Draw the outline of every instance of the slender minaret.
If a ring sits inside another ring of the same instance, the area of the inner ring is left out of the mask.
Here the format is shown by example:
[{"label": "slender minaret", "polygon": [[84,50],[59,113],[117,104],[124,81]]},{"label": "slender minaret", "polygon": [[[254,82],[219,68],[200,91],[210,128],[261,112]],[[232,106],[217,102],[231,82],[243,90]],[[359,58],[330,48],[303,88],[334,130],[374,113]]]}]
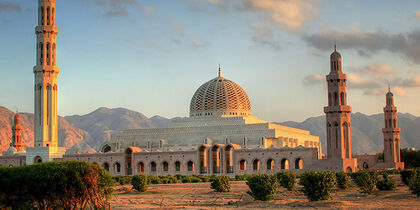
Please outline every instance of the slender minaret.
[{"label": "slender minaret", "polygon": [[400,136],[401,128],[398,128],[397,119],[397,108],[394,103],[393,95],[389,87],[389,91],[386,95],[386,105],[383,109],[384,112],[385,126],[382,130],[384,138],[384,162],[393,163],[397,163],[401,162],[400,147]]},{"label": "slender minaret", "polygon": [[55,0],[38,0],[38,25],[35,30],[37,38],[37,57],[36,66],[34,67],[35,85],[35,102],[34,107],[35,111],[34,122],[34,147],[58,147],[57,139],[58,137],[57,130],[58,119],[57,110],[57,93],[58,81],[59,67],[56,66],[56,37],[59,29],[55,26]]},{"label": "slender minaret", "polygon": [[331,71],[326,77],[328,85],[328,106],[324,107],[324,111],[326,115],[327,143],[327,159],[352,159],[351,142],[351,121],[350,114],[352,110],[351,106],[347,105],[346,81],[348,76],[342,72],[341,55],[336,50],[336,46],[334,46],[334,51],[330,57],[330,61]]},{"label": "slender minaret", "polygon": [[17,113],[16,112],[14,119],[14,124],[12,128],[12,141],[10,145],[12,147],[16,148],[17,153],[18,152],[22,152],[25,150],[22,135],[22,128],[20,124],[20,115]]}]

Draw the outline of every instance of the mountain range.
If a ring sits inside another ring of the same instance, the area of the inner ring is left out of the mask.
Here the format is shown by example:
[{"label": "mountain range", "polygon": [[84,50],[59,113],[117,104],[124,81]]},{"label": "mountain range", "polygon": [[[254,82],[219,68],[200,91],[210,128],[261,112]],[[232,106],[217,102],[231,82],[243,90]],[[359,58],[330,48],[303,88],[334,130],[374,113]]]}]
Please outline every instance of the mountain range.
[{"label": "mountain range", "polygon": [[[59,145],[65,147],[70,151],[94,152],[99,149],[103,142],[109,140],[111,135],[117,134],[123,130],[127,129],[167,127],[172,119],[170,119],[157,115],[149,118],[141,113],[122,108],[117,108],[111,109],[102,107],[86,115],[76,115],[59,117],[59,126],[58,137]],[[360,113],[356,113],[351,115],[352,123],[352,145],[353,153],[370,153],[381,152],[383,148],[382,128],[384,124],[383,114],[367,115]],[[398,125],[402,128],[401,139],[401,148],[411,147],[420,148],[420,117],[409,114],[398,113]],[[302,122],[289,121],[276,123],[288,126],[309,130],[311,134],[319,136],[322,143],[324,153],[326,152],[325,125],[325,116],[318,116],[309,118]],[[4,151],[8,149],[12,137],[11,128],[13,122],[13,118],[15,113],[4,107],[0,106],[0,151]],[[33,113],[20,113],[21,117],[21,124],[23,128],[23,138],[26,146],[33,146]]]}]

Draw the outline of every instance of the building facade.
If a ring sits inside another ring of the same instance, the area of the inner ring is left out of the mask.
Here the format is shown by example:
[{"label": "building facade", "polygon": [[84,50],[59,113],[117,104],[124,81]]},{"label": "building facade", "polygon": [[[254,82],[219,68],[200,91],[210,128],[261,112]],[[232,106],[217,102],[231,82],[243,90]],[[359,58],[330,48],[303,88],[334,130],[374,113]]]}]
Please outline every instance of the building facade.
[{"label": "building facade", "polygon": [[[222,76],[220,66],[218,76],[198,87],[191,100],[189,117],[175,120],[166,128],[134,129],[124,131],[120,134],[111,136],[110,140],[104,143],[98,153],[76,154],[65,154],[65,148],[58,146],[57,139],[58,122],[57,107],[58,74],[60,69],[56,66],[56,38],[58,29],[55,25],[55,0],[38,0],[38,24],[36,28],[37,42],[37,63],[34,69],[35,80],[34,147],[28,147],[25,152],[21,143],[21,129],[19,125],[19,115],[15,116],[14,134],[10,148],[0,158],[0,165],[15,166],[51,161],[81,160],[99,164],[109,171],[111,175],[132,175],[142,173],[155,175],[194,174],[227,174],[231,176],[242,174],[275,173],[290,170],[300,173],[309,170],[322,170],[354,172],[358,170],[358,160],[352,156],[351,145],[351,108],[347,103],[346,76],[341,69],[341,55],[335,49],[330,58],[330,72],[326,77],[328,85],[328,105],[324,109],[326,116],[327,155],[323,156],[321,143],[318,136],[311,135],[309,131],[267,122],[252,115],[251,104],[247,94],[238,84]],[[382,169],[393,168],[403,168],[399,152],[399,136],[400,130],[397,126],[396,108],[393,104],[392,92],[387,94],[387,104],[384,110],[385,114],[384,143],[385,162],[372,164]]]},{"label": "building facade", "polygon": [[61,157],[65,152],[65,148],[58,146],[58,93],[58,80],[59,68],[56,64],[56,40],[58,29],[55,25],[55,0],[38,0],[38,25],[35,29],[37,40],[37,54],[36,65],[33,69],[35,79],[34,92],[34,147],[27,148],[27,163],[30,164],[37,162],[49,161],[54,158]]}]

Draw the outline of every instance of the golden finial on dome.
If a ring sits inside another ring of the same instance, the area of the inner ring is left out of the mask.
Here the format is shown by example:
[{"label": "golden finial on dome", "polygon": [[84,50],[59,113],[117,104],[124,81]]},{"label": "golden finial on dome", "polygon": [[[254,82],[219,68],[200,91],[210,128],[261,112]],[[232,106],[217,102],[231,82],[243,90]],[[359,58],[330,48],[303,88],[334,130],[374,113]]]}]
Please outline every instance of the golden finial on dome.
[{"label": "golden finial on dome", "polygon": [[220,78],[221,76],[221,65],[219,63],[219,67],[218,74]]}]

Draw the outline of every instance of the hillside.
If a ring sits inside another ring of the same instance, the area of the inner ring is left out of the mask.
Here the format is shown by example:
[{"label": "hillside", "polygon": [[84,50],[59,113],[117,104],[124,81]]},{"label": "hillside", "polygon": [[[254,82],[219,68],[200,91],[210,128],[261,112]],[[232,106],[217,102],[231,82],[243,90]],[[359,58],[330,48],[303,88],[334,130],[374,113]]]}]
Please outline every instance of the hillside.
[{"label": "hillside", "polygon": [[[116,134],[126,129],[162,127],[168,126],[170,119],[159,116],[147,117],[141,113],[122,108],[111,109],[102,107],[86,115],[76,115],[63,117],[59,117],[59,145],[73,150],[71,151],[88,151],[92,152],[99,149],[102,143],[109,139],[111,135]],[[381,129],[383,126],[383,114],[370,115],[370,116],[360,113],[356,113],[352,115],[352,145],[354,153],[367,153],[378,152],[382,150],[383,144]],[[412,115],[399,113],[399,125],[402,129],[401,144],[401,148],[410,147],[420,148],[420,118]],[[323,116],[309,118],[302,122],[287,121],[278,123],[284,125],[309,130],[314,135],[320,136],[323,146],[323,151],[326,152],[325,143],[325,117]],[[9,147],[11,136],[11,129],[14,113],[6,108],[0,106],[0,151],[4,151]],[[23,133],[24,142],[28,146],[33,146],[33,114],[29,113],[21,113],[21,119],[24,132]]]}]

